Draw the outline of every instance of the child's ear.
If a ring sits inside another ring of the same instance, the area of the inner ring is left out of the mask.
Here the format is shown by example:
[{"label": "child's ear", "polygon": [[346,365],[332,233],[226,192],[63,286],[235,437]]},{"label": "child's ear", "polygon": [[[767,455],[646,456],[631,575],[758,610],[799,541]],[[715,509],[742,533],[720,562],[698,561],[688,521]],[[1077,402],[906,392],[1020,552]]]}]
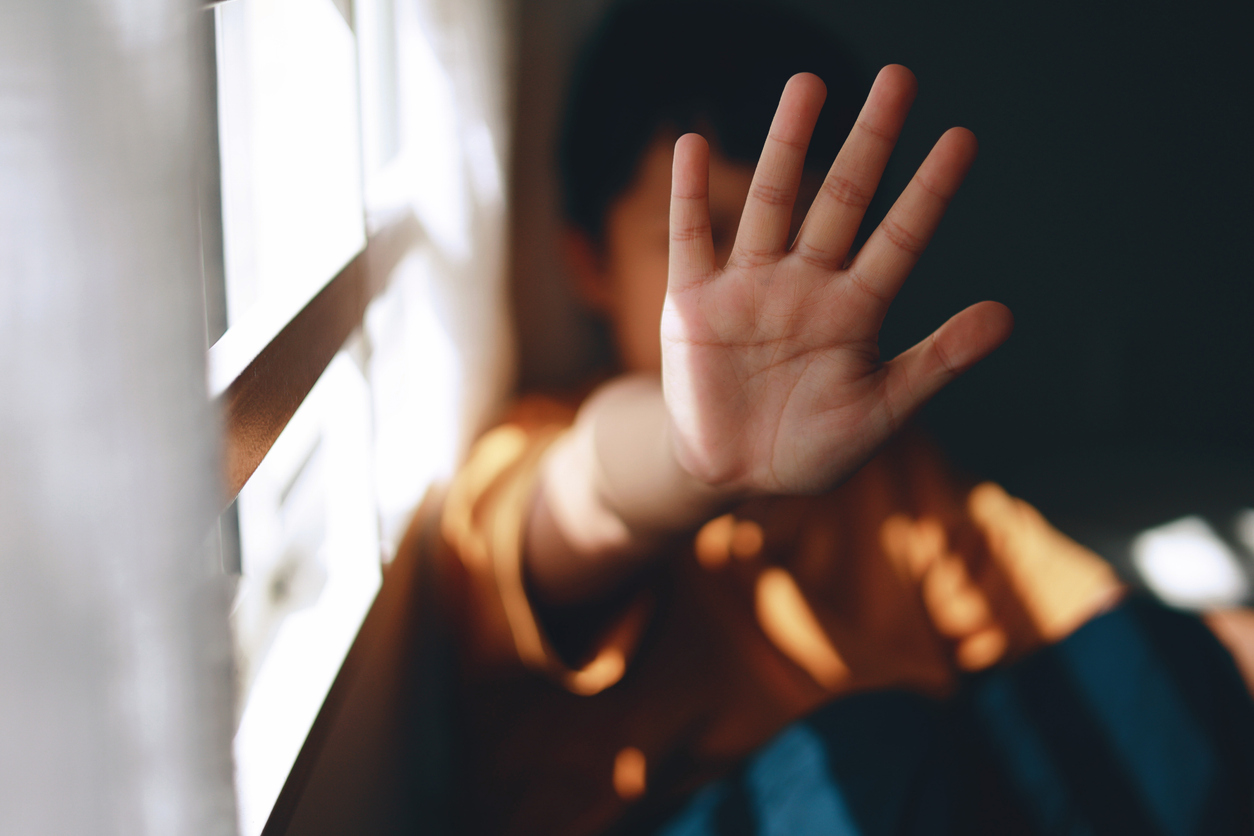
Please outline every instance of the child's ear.
[{"label": "child's ear", "polygon": [[574,282],[574,288],[579,298],[592,309],[604,315],[608,315],[613,305],[613,291],[612,280],[605,266],[605,260],[601,249],[585,231],[567,224],[561,231],[561,247],[567,270]]}]

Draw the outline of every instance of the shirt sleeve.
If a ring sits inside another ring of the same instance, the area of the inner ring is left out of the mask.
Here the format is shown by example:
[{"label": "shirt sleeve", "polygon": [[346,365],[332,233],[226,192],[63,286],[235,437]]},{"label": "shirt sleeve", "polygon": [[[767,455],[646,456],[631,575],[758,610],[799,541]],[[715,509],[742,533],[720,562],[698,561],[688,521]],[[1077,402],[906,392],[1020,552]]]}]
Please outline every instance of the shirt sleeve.
[{"label": "shirt sleeve", "polygon": [[466,582],[467,638],[475,658],[492,665],[518,664],[551,677],[572,692],[585,695],[596,694],[620,680],[651,612],[651,599],[646,593],[636,596],[600,635],[585,663],[575,668],[562,661],[545,632],[528,596],[522,561],[525,524],[531,509],[546,452],[570,428],[575,410],[549,400],[534,398],[520,403],[507,422],[485,434],[476,444],[450,486],[441,519],[442,536],[464,572]]},{"label": "shirt sleeve", "polygon": [[1068,637],[1016,663],[973,678],[968,707],[1003,772],[1018,791],[1042,832],[1060,832],[1089,821],[1092,832],[1248,833],[1254,777],[1254,706],[1229,653],[1196,615],[1171,610],[1151,600],[1132,596],[1119,606],[1090,620]]}]

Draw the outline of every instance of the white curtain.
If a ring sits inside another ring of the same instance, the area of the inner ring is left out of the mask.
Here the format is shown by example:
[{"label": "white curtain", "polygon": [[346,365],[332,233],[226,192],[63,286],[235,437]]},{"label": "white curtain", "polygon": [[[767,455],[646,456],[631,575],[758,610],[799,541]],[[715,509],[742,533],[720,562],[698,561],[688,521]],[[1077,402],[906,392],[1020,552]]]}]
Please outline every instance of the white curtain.
[{"label": "white curtain", "polygon": [[199,94],[196,4],[161,0],[8,0],[0,5],[0,797],[0,832],[16,834],[223,834],[235,832],[230,760],[230,658],[223,577],[204,547],[219,500],[215,420],[205,394],[205,327],[197,234],[196,125],[204,103]]}]

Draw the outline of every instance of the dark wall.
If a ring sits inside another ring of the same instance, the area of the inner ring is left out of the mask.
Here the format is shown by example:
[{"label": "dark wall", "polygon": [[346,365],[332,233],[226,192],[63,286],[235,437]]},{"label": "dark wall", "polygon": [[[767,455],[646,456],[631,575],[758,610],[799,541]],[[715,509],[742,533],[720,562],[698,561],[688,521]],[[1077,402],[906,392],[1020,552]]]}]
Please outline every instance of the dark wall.
[{"label": "dark wall", "polygon": [[[1150,522],[1215,506],[1254,505],[1254,274],[1249,265],[1254,215],[1254,70],[1251,65],[1254,4],[1159,2],[1120,5],[1064,0],[1048,3],[792,0],[830,23],[870,78],[886,62],[904,62],[920,79],[920,95],[870,218],[879,219],[944,128],[968,126],[981,138],[981,157],[886,324],[882,343],[888,356],[921,338],[962,306],[988,297],[1008,303],[1017,317],[1017,332],[997,354],[941,395],[923,417],[953,457],[975,474],[1000,480],[1056,517],[1131,515]],[[583,0],[525,0],[520,5],[519,119],[516,146],[516,300],[523,343],[521,371],[524,384],[559,383],[580,374],[589,351],[586,329],[564,294],[548,231],[556,224],[550,165],[552,129],[574,43],[594,18],[597,4]],[[571,327],[553,327],[562,314]]]},{"label": "dark wall", "polygon": [[1165,475],[1177,466],[1214,472],[1213,480],[1245,492],[1254,478],[1254,280],[1249,243],[1254,226],[1254,71],[1251,67],[1254,3],[1182,3],[1098,4],[1067,0],[1049,3],[816,2],[801,3],[830,22],[869,73],[889,61],[907,64],[919,78],[921,92],[873,214],[878,219],[938,135],[951,124],[969,126],[981,140],[980,159],[887,322],[883,340],[886,355],[902,349],[965,305],[988,297],[1008,304],[1016,314],[1017,332],[998,354],[938,398],[924,417],[954,456],[973,469],[1055,502],[1049,482],[1113,468],[1158,457]]}]

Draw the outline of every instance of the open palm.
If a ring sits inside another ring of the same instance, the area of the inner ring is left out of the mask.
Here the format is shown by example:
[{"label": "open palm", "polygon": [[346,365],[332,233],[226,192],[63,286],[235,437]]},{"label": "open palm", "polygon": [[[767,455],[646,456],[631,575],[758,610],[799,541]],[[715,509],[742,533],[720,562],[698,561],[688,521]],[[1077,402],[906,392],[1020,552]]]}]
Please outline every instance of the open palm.
[{"label": "open palm", "polygon": [[880,72],[862,111],[791,246],[788,239],[792,207],[800,185],[806,149],[825,96],[823,82],[809,73],[792,77],[785,89],[753,179],[731,257],[721,269],[715,264],[708,205],[708,145],[694,133],[678,139],[672,178],[669,281],[661,328],[664,392],[674,431],[675,453],[684,468],[704,481],[752,492],[805,493],[827,490],[852,474],[926,399],[1005,340],[1013,326],[1009,310],[996,302],[982,302],[956,315],[925,340],[887,363],[880,359],[877,336],[889,305],[924,249],[976,154],[975,136],[960,127],[945,132],[868,242],[850,259],[855,235],[900,131],[917,86],[906,68],[892,65]]}]

